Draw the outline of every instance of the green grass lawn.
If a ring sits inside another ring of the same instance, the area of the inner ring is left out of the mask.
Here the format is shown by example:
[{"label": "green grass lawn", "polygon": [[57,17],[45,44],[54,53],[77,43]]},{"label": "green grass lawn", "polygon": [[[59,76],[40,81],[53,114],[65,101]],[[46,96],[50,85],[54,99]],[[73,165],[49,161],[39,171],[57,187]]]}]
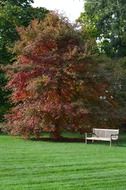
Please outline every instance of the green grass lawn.
[{"label": "green grass lawn", "polygon": [[104,143],[85,144],[83,143],[65,143],[29,141],[23,140],[19,138],[1,135],[0,138],[0,190],[126,190],[126,149],[125,145],[126,142],[122,141],[118,146],[114,145],[110,148],[108,144]]}]

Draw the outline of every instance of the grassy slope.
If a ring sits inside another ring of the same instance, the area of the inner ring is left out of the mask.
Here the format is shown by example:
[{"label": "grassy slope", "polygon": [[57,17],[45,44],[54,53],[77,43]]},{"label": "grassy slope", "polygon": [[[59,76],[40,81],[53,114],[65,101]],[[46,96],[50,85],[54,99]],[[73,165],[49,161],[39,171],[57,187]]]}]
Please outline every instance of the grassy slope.
[{"label": "grassy slope", "polygon": [[47,142],[25,141],[16,137],[0,136],[0,189],[3,190],[126,190],[126,148],[123,146],[114,146],[111,148],[106,144],[89,144],[87,145],[83,143],[61,143]]}]

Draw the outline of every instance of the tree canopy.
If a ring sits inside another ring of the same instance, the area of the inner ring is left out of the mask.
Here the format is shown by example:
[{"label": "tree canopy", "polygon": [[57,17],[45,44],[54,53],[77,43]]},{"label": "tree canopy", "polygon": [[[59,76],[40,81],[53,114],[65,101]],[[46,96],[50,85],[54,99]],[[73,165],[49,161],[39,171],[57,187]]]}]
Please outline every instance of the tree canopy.
[{"label": "tree canopy", "polygon": [[[97,64],[91,57],[89,58],[88,46],[88,42],[82,38],[81,33],[64,18],[51,12],[44,20],[39,22],[35,20],[26,28],[20,28],[19,30],[20,39],[16,44],[14,49],[17,56],[16,62],[14,64],[7,67],[7,72],[9,79],[7,87],[13,91],[12,93],[11,100],[15,105],[7,116],[8,121],[7,130],[13,134],[20,134],[27,137],[31,135],[38,137],[44,130],[52,133],[54,137],[59,138],[61,133],[65,130],[72,131],[83,131],[87,127],[95,126],[99,123],[103,125],[107,122],[110,123],[114,114],[112,111],[115,106],[115,103],[111,94],[107,91],[108,87],[108,82],[100,73],[97,68]],[[104,109],[103,116],[100,110]],[[96,120],[96,115],[99,114],[98,120]]]},{"label": "tree canopy", "polygon": [[113,57],[122,57],[126,56],[126,24],[125,26],[126,20],[126,10],[125,12],[126,6],[126,1],[124,0],[86,0],[85,3],[84,7],[84,11],[85,12],[81,13],[80,20],[85,26],[89,28],[90,34],[94,36],[98,40],[99,44],[100,51],[105,52],[108,56]]}]

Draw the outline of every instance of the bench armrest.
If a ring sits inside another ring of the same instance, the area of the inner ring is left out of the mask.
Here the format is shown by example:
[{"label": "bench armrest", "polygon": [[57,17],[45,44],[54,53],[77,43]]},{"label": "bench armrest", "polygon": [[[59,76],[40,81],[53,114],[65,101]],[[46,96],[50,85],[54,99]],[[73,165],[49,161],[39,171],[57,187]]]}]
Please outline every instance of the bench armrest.
[{"label": "bench armrest", "polygon": [[118,134],[111,134],[111,140],[117,140],[118,138]]}]

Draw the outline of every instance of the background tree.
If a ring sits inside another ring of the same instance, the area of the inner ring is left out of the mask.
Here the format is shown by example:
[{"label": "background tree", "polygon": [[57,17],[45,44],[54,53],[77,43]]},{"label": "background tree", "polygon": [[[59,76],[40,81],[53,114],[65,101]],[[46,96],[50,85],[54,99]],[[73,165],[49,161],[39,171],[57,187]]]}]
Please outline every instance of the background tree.
[{"label": "background tree", "polygon": [[[59,138],[63,130],[77,131],[83,131],[88,126],[101,124],[103,124],[102,117],[99,110],[104,108],[106,115],[104,117],[109,123],[115,113],[112,111],[115,104],[108,91],[106,91],[108,87],[108,82],[102,75],[98,74],[97,63],[85,55],[89,55],[86,41],[82,37],[80,31],[76,30],[66,19],[50,13],[44,20],[44,22],[33,21],[29,27],[25,29],[23,28],[19,29],[20,39],[15,46],[15,51],[18,56],[16,61],[14,64],[7,67],[7,71],[9,78],[8,88],[13,91],[11,98],[15,106],[7,117],[8,121],[7,130],[13,134],[20,134],[27,137],[31,135],[38,137],[42,131],[47,131],[52,133],[54,138]],[[96,117],[97,113],[99,116],[97,121]]]},{"label": "background tree", "polygon": [[81,15],[79,19],[79,21],[83,24],[83,28],[87,30],[87,32],[90,37],[91,38],[96,40],[98,49],[99,49],[99,54],[105,54],[113,59],[111,60],[108,65],[107,62],[104,66],[104,73],[105,73],[107,69],[107,73],[106,73],[108,78],[111,83],[111,87],[110,92],[114,92],[116,99],[118,99],[119,108],[118,111],[118,117],[120,117],[120,119],[124,120],[125,116],[124,117],[125,113],[126,95],[125,91],[126,89],[126,81],[125,77],[126,69],[126,63],[125,59],[126,53],[126,28],[125,24],[126,20],[126,14],[125,10],[126,6],[126,2],[122,0],[110,0],[112,1],[106,0],[107,1],[101,0],[86,0],[84,6],[84,11]]},{"label": "background tree", "polygon": [[125,94],[126,90],[126,77],[125,79],[126,73],[126,58],[124,57],[125,58],[121,58],[117,60],[112,60],[109,66],[108,65],[109,71],[108,70],[109,75],[109,79],[111,83],[111,90],[115,95],[115,97],[118,101],[119,106],[118,109],[118,118],[120,118],[121,122],[121,123],[125,123],[126,122],[125,118],[126,114],[125,115],[126,111],[126,92]]},{"label": "background tree", "polygon": [[[34,8],[31,6],[32,0],[17,0],[19,1],[11,0],[1,0],[0,3],[0,63],[1,65],[5,65],[13,62],[13,60],[15,56],[10,50],[12,48],[13,48],[15,41],[19,39],[19,37],[16,27],[23,26],[28,26],[28,25],[31,21],[31,20],[35,18],[42,19],[44,18],[48,11],[46,9],[42,8]],[[0,100],[1,98],[0,105],[0,122],[3,118],[3,116],[6,111],[8,108],[9,104],[7,100],[8,92],[4,90],[3,89],[4,86],[6,82],[6,79],[3,72],[1,70],[0,73]]]},{"label": "background tree", "polygon": [[80,20],[86,27],[90,28],[91,34],[92,35],[94,35],[99,42],[99,47],[101,51],[106,53],[108,56],[115,57],[121,57],[126,56],[126,28],[125,24],[126,20],[126,10],[125,12],[126,6],[126,2],[123,0],[86,0],[84,6],[84,11],[85,12],[81,13]]}]

